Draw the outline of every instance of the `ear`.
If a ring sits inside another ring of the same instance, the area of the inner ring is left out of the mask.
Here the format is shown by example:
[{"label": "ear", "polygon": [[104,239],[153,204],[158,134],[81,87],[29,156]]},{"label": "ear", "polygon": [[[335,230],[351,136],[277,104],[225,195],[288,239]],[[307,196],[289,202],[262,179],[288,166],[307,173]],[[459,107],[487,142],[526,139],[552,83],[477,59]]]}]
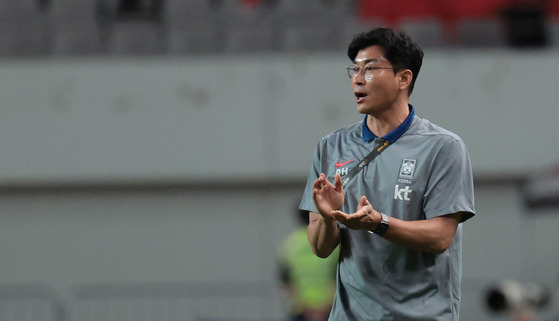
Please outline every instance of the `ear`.
[{"label": "ear", "polygon": [[399,89],[408,91],[407,90],[410,85],[413,78],[413,73],[408,69],[404,69],[399,72],[398,82],[399,80]]}]

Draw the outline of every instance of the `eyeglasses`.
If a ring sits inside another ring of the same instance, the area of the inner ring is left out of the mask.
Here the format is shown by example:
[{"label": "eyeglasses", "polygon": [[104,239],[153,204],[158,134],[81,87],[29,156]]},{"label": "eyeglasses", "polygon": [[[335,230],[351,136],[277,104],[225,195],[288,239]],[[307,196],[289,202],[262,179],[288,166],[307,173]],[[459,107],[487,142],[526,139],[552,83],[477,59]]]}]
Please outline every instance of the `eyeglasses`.
[{"label": "eyeglasses", "polygon": [[356,66],[351,66],[346,68],[349,78],[351,79],[359,74],[359,72],[362,72],[363,76],[367,78],[372,78],[374,70],[381,70],[386,69],[386,70],[390,69],[394,71],[396,69],[392,67],[377,67],[367,66],[363,68]]}]

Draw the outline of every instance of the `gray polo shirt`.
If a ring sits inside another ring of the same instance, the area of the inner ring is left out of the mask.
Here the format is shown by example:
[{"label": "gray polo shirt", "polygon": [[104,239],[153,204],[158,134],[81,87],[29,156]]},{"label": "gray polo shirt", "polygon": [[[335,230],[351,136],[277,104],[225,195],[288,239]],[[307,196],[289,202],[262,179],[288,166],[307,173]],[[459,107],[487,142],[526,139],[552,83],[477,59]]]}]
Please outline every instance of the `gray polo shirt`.
[{"label": "gray polo shirt", "polygon": [[[461,254],[462,223],[458,228],[451,246],[443,254],[431,254],[403,248],[365,230],[351,230],[340,223],[341,243],[337,280],[337,291],[330,320],[411,320],[415,321],[424,320],[458,321],[462,267]],[[360,196],[365,195],[376,210],[402,220],[423,220],[451,213],[464,212],[462,222],[474,216],[474,198],[472,173],[469,157],[464,143],[458,136],[415,115],[414,110],[410,105],[410,116],[398,129],[383,138],[394,142],[348,183],[345,189],[345,202],[341,211],[348,213],[355,213]],[[322,138],[317,147],[300,208],[306,210],[317,212],[312,197],[312,186],[315,179],[323,172],[332,183],[335,173],[344,174],[368,154],[378,143],[363,121],[336,131]]]}]

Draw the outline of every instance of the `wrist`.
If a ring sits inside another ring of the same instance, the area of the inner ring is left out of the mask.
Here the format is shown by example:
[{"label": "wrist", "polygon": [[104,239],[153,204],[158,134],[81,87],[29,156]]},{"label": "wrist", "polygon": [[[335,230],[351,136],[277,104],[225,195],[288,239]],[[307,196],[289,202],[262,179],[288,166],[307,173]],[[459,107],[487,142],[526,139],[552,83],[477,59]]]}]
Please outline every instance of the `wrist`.
[{"label": "wrist", "polygon": [[386,214],[379,212],[377,213],[381,214],[379,216],[379,221],[375,222],[374,226],[369,231],[380,236],[384,235],[389,228],[389,218]]},{"label": "wrist", "polygon": [[316,220],[317,221],[328,224],[335,220],[331,214],[332,213],[325,214],[325,212],[320,210],[317,212],[318,216]]},{"label": "wrist", "polygon": [[335,218],[331,215],[321,215],[321,218],[324,223],[329,224],[333,224],[331,223],[336,222]]},{"label": "wrist", "polygon": [[382,219],[381,213],[373,209],[372,216],[372,222],[369,227],[368,230],[371,233],[376,230]]}]

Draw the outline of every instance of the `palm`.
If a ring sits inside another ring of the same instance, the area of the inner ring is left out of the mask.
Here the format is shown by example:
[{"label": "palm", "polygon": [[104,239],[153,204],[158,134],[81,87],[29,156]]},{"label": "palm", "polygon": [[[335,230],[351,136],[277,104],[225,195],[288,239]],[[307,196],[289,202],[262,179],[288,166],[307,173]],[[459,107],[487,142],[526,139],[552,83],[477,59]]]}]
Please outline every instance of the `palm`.
[{"label": "palm", "polygon": [[316,201],[320,211],[325,213],[329,213],[334,210],[340,209],[343,204],[343,194],[338,193],[334,189],[330,189],[318,195]]},{"label": "palm", "polygon": [[334,185],[327,180],[323,173],[315,182],[313,188],[313,197],[316,206],[319,212],[324,215],[330,215],[332,211],[337,210],[341,208],[344,202],[344,194],[340,176],[336,174],[335,183],[337,185]]},{"label": "palm", "polygon": [[371,225],[375,226],[374,225],[375,220],[372,216],[379,215],[373,208],[365,196],[362,196],[359,201],[356,212],[352,214],[347,214],[340,211],[335,211],[331,214],[337,221],[352,229],[370,229]]}]

